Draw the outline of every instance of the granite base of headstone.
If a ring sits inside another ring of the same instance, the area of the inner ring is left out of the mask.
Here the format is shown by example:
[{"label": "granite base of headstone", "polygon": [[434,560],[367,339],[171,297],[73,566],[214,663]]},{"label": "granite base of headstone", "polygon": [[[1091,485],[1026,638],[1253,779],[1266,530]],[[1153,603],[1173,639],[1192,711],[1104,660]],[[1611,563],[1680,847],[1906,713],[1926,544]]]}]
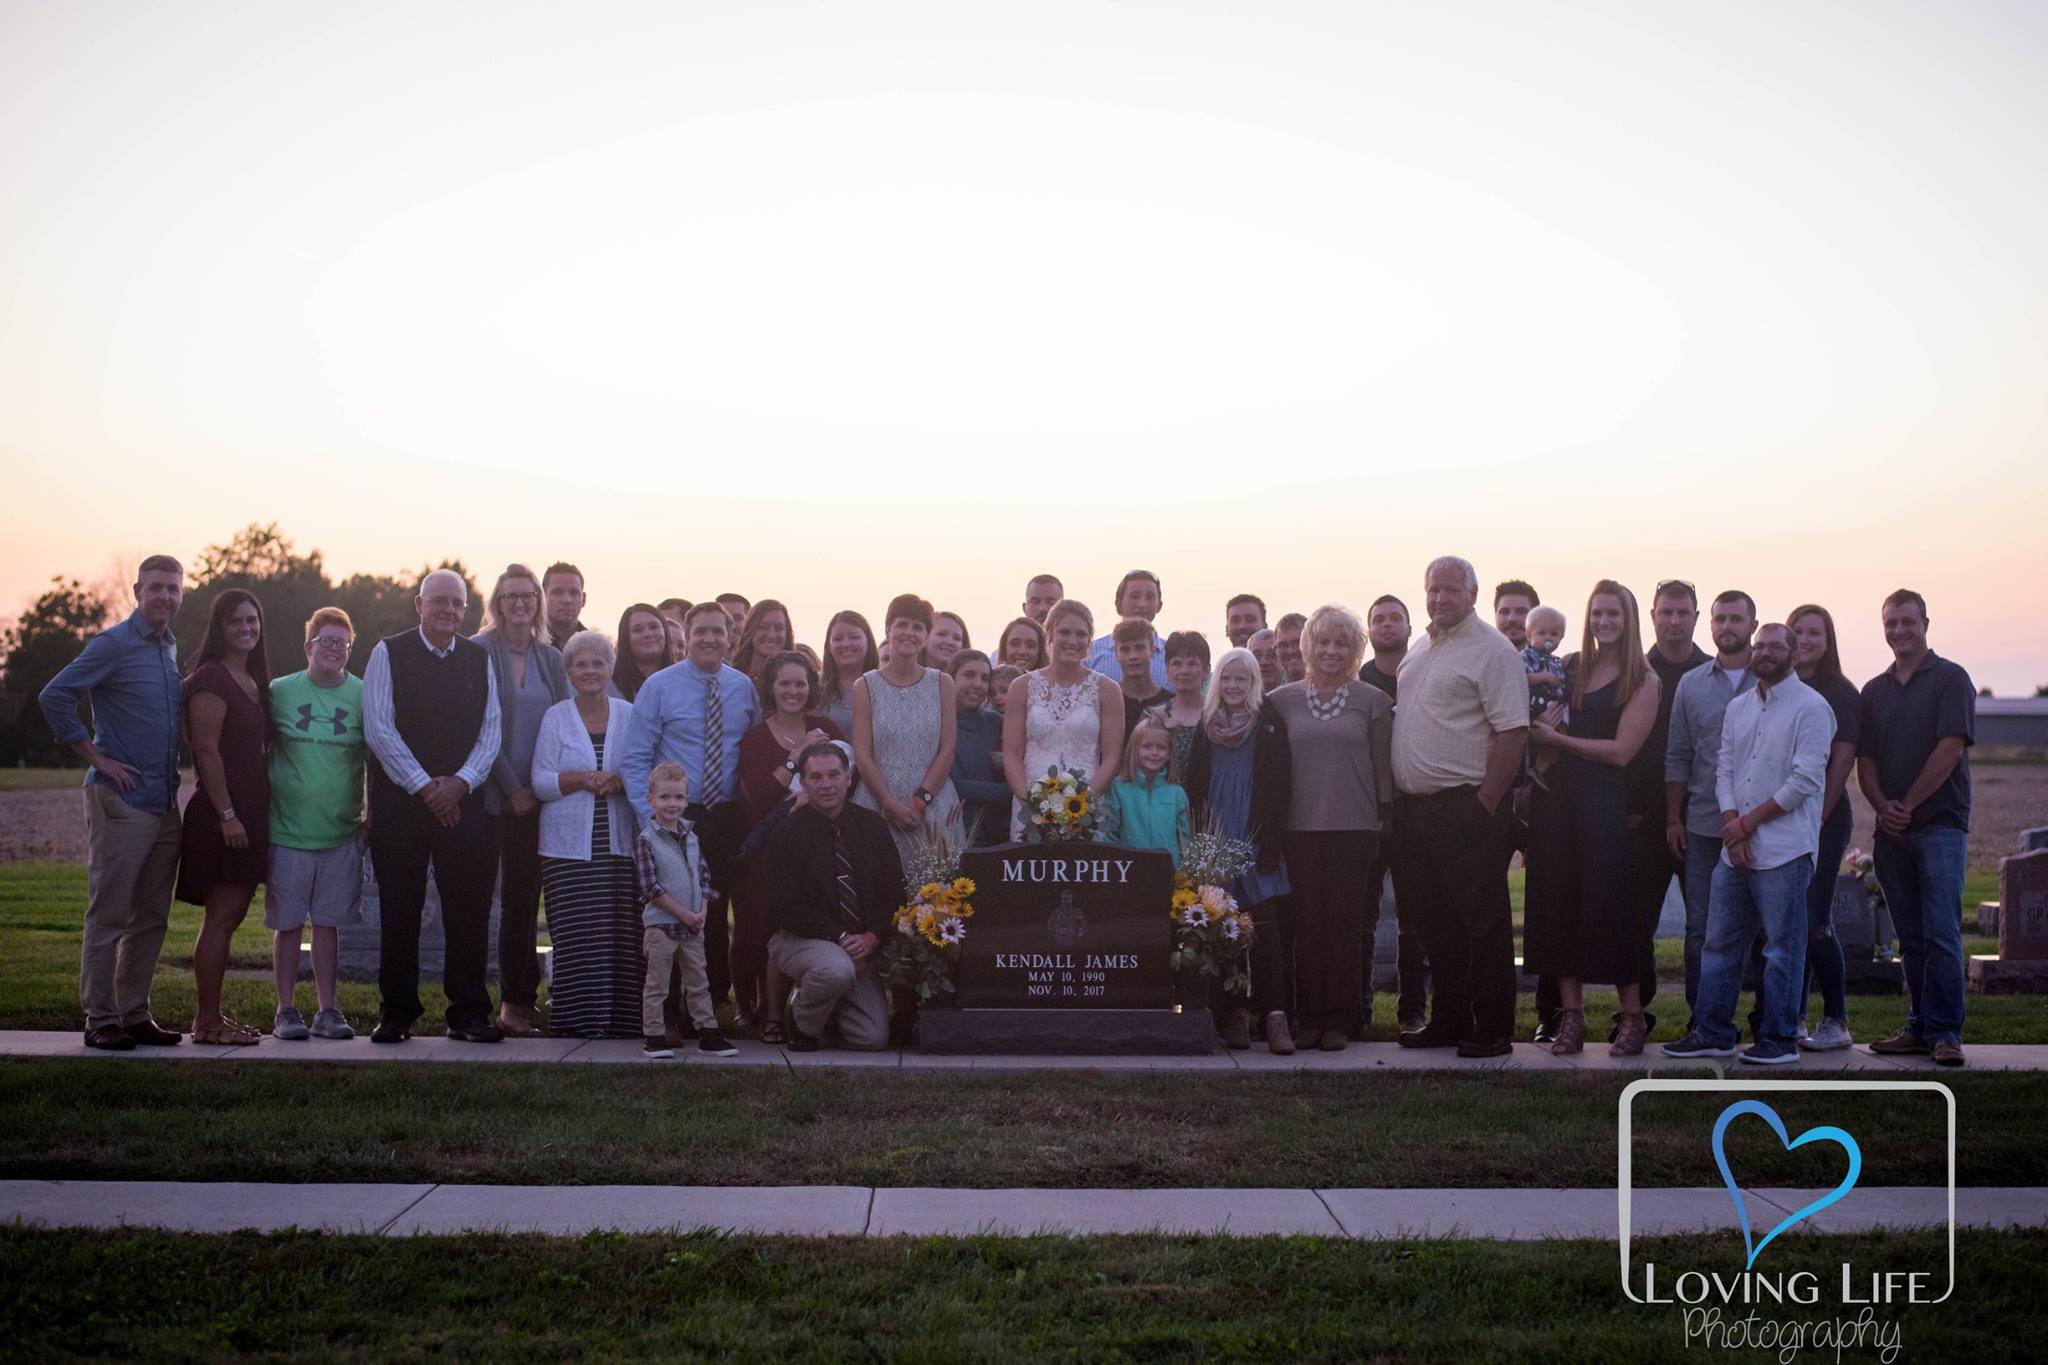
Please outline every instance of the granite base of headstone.
[{"label": "granite base of headstone", "polygon": [[1973,956],[1968,963],[1969,989],[1986,994],[2048,994],[2048,847],[2005,857],[2000,864],[1999,953],[1995,956]]},{"label": "granite base of headstone", "polygon": [[[376,982],[380,956],[379,888],[366,862],[361,921],[339,929],[338,975],[342,980]],[[438,890],[430,873],[421,919],[419,961],[421,981],[440,980],[445,966],[445,943]],[[501,906],[494,889],[487,950],[487,979],[495,983],[499,974],[497,947]],[[302,949],[301,979],[310,979],[310,949]],[[544,948],[536,956],[546,980],[550,953]]]},{"label": "granite base of headstone", "polygon": [[1877,955],[1877,916],[1862,878],[1851,873],[1837,876],[1831,910],[1832,929],[1844,955],[1846,990],[1860,994],[1896,994],[1904,989],[1903,970],[1899,962],[1881,960]]},{"label": "granite base of headstone", "polygon": [[976,884],[974,910],[957,964],[955,1007],[922,1010],[916,1033],[921,1051],[953,1055],[1205,1055],[1217,1042],[1202,983],[1202,1005],[1178,1010],[1171,965],[1173,866],[1165,853],[1086,843],[1007,844],[963,854],[959,871]]}]

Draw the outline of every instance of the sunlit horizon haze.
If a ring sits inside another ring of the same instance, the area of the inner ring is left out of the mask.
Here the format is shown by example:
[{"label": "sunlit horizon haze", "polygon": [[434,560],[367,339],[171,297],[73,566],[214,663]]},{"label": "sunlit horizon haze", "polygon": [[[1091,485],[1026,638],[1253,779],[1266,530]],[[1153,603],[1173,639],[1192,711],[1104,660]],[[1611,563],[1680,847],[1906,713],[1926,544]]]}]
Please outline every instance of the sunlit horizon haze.
[{"label": "sunlit horizon haze", "polygon": [[273,523],[338,578],[461,558],[485,587],[506,562],[575,561],[589,578],[589,624],[611,631],[627,602],[735,591],[788,603],[801,640],[820,646],[829,614],[914,590],[963,615],[986,650],[1036,572],[1055,572],[1108,630],[1117,579],[1140,566],[1164,579],[1161,629],[1198,628],[1221,650],[1224,600],[1249,590],[1279,613],[1400,594],[1420,619],[1422,567],[1439,553],[1470,557],[1483,580],[1530,579],[1578,637],[1592,582],[1613,576],[1648,598],[1661,578],[1752,592],[1766,621],[1813,600],[1833,611],[1853,678],[1885,666],[1879,602],[1901,585],[1927,595],[1932,646],[2003,697],[2048,685],[2048,9],[2035,5],[1259,4],[587,3],[56,5],[0,0],[0,456],[9,492],[0,547],[0,618],[22,611],[56,574],[98,581],[154,550],[192,559],[249,523]]}]

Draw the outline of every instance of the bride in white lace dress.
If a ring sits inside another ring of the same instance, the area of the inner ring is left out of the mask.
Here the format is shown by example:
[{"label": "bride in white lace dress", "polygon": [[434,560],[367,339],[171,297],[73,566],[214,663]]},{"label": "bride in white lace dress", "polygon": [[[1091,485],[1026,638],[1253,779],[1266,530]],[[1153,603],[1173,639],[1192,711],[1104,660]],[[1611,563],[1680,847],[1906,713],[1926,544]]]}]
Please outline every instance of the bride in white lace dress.
[{"label": "bride in white lace dress", "polygon": [[1007,779],[1016,801],[1013,805],[1012,839],[1023,838],[1023,801],[1032,783],[1046,776],[1049,767],[1072,768],[1086,774],[1089,788],[1099,796],[1115,778],[1123,743],[1123,698],[1118,684],[1084,666],[1095,630],[1091,614],[1081,602],[1060,601],[1045,620],[1051,662],[1044,668],[1027,673],[1010,686],[1002,741]]}]

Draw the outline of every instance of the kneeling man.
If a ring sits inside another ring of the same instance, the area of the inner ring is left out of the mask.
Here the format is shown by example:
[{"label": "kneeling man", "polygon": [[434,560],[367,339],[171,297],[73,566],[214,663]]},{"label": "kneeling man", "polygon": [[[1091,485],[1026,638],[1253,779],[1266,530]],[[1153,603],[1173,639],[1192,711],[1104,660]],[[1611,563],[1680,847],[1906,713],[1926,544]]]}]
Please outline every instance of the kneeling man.
[{"label": "kneeling man", "polygon": [[881,816],[849,802],[850,768],[844,749],[830,742],[817,742],[803,749],[796,764],[802,792],[797,805],[770,837],[765,852],[770,954],[779,970],[796,984],[788,1032],[791,1051],[814,1051],[828,1022],[835,1022],[847,1047],[878,1051],[888,1044],[889,1025],[885,995],[874,958],[903,896],[902,870],[896,847]]}]

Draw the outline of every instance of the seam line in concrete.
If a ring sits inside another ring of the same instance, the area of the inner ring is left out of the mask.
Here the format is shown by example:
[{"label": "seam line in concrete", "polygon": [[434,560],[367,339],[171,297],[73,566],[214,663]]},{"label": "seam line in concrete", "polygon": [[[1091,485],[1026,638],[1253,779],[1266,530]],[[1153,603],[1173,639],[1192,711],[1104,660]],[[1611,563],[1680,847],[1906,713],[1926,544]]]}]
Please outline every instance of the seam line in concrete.
[{"label": "seam line in concrete", "polygon": [[877,1194],[877,1187],[870,1186],[868,1190],[868,1197],[865,1214],[860,1236],[865,1237],[872,1235],[873,1215]]},{"label": "seam line in concrete", "polygon": [[401,1209],[382,1225],[376,1229],[373,1235],[384,1236],[390,1235],[391,1228],[400,1220],[441,1187],[439,1182],[431,1185],[414,1200]]},{"label": "seam line in concrete", "polygon": [[1345,1224],[1329,1201],[1322,1189],[1317,1188],[1311,1190],[1342,1235],[1348,1238],[1354,1235]]}]

